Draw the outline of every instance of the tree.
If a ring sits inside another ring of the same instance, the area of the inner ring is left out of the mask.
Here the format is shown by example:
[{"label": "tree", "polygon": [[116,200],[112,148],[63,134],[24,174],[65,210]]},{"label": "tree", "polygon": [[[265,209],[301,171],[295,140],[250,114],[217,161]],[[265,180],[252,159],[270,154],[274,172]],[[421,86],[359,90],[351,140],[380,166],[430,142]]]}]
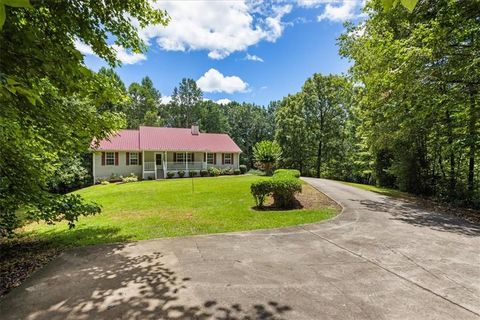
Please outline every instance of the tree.
[{"label": "tree", "polygon": [[333,161],[337,152],[342,149],[340,145],[344,136],[344,132],[346,121],[349,111],[350,87],[348,82],[344,77],[331,75],[327,76],[323,76],[319,74],[314,74],[311,78],[306,81],[302,89],[305,107],[305,115],[307,126],[313,135],[313,138],[316,142],[316,176],[320,177],[323,172],[335,167],[323,168],[324,162]]},{"label": "tree", "polygon": [[224,112],[223,106],[216,103],[212,101],[208,100],[200,103],[199,110],[199,119],[198,123],[202,131],[212,133],[225,133],[230,131],[229,125],[227,117]]},{"label": "tree", "polygon": [[264,140],[256,143],[253,149],[253,152],[256,163],[256,167],[266,172],[266,175],[271,176],[273,173],[273,167],[280,161],[282,151],[278,143],[273,141]]},{"label": "tree", "polygon": [[282,155],[281,163],[283,167],[298,169],[302,174],[306,174],[309,170],[311,166],[310,159],[313,152],[313,137],[307,124],[305,116],[304,99],[301,93],[287,96],[283,99],[276,111],[276,124],[275,139],[283,150]]},{"label": "tree", "polygon": [[197,121],[199,117],[199,106],[203,99],[203,94],[201,90],[193,79],[183,78],[178,87],[174,88],[172,96],[172,100],[169,106],[170,110],[169,114],[171,118],[169,122],[173,126],[186,128],[191,126],[193,122]]},{"label": "tree", "polygon": [[[98,70],[97,76],[102,83],[104,87],[100,87],[98,91],[92,94],[97,97],[94,99],[99,101],[98,112],[110,111],[113,112],[120,112],[125,113],[128,104],[130,99],[129,99],[125,85],[119,76],[112,68],[107,68],[103,67]],[[104,88],[108,88],[107,90]]]},{"label": "tree", "polygon": [[383,4],[385,10],[389,10],[397,6],[399,3],[409,10],[411,12],[413,11],[418,1],[419,0],[382,0],[382,4]]},{"label": "tree", "polygon": [[113,37],[117,45],[137,52],[144,51],[146,47],[138,35],[131,19],[136,19],[141,27],[150,24],[166,24],[168,19],[164,11],[153,9],[147,0],[105,2],[89,1],[80,3],[73,1],[53,1],[35,2],[32,8],[20,8],[1,5],[0,10],[5,10],[6,19],[0,32],[0,105],[0,142],[2,149],[0,156],[0,235],[11,233],[19,221],[16,212],[19,208],[28,208],[32,218],[51,222],[66,218],[72,227],[79,215],[98,213],[98,206],[83,203],[79,197],[74,195],[61,196],[48,193],[47,180],[61,164],[59,160],[68,155],[86,151],[93,137],[102,139],[125,124],[122,115],[109,110],[97,113],[97,108],[105,101],[104,96],[112,97],[110,86],[103,83],[101,77],[85,67],[82,56],[73,43],[77,39],[92,47],[93,51],[113,67],[119,65],[114,49],[105,40]]},{"label": "tree", "polygon": [[253,152],[253,148],[256,143],[263,140],[272,140],[274,137],[274,132],[272,132],[274,117],[269,117],[267,111],[264,107],[253,104],[232,102],[222,107],[222,109],[227,117],[230,131],[228,133],[237,144],[241,148],[243,152],[240,159],[241,163],[252,167],[254,163]]},{"label": "tree", "polygon": [[130,98],[130,101],[126,109],[126,112],[129,128],[137,128],[142,125],[160,126],[162,122],[159,115],[160,111],[161,94],[158,90],[154,88],[152,80],[148,77],[144,77],[139,85],[136,81],[130,85],[128,89],[128,94]]},{"label": "tree", "polygon": [[341,53],[354,61],[351,72],[355,80],[365,87],[359,101],[360,107],[361,130],[365,141],[375,160],[376,174],[378,183],[391,183],[403,190],[424,195],[432,195],[446,200],[478,206],[479,193],[478,186],[477,164],[479,144],[478,119],[478,107],[480,83],[480,62],[477,58],[480,52],[478,15],[471,13],[479,11],[478,2],[441,0],[434,2],[419,2],[416,6],[414,15],[402,10],[385,11],[379,1],[372,1],[367,6],[368,19],[359,26],[350,26],[340,39]]}]

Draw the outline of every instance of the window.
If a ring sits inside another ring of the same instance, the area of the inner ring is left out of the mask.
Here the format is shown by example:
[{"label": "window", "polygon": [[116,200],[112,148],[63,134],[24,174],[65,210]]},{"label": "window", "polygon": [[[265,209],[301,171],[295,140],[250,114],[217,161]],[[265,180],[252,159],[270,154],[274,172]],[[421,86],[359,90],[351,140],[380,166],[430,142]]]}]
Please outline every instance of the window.
[{"label": "window", "polygon": [[113,152],[106,152],[106,162],[105,160],[106,165],[113,165],[111,166],[115,165],[115,153]]},{"label": "window", "polygon": [[185,162],[185,154],[186,156],[186,161],[187,161],[192,164],[194,157],[193,153],[176,153],[175,156],[175,162],[177,163],[181,163]]},{"label": "window", "polygon": [[128,164],[133,165],[138,165],[138,153],[134,152],[133,152],[129,154],[129,159],[130,163]]},{"label": "window", "polygon": [[185,159],[184,156],[186,154],[182,153],[176,153],[175,158],[176,156],[176,160],[175,162],[179,163],[183,163]]},{"label": "window", "polygon": [[231,164],[233,163],[232,154],[230,153],[226,153],[228,154],[224,154],[224,164]]},{"label": "window", "polygon": [[215,163],[214,156],[215,158],[215,154],[213,153],[207,153],[206,160],[208,165],[209,164],[213,164]]}]

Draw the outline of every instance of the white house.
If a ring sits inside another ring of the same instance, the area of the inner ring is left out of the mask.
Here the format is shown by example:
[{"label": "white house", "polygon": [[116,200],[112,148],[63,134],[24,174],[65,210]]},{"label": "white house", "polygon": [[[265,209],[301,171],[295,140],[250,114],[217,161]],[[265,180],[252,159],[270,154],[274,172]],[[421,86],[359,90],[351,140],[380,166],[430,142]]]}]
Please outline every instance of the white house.
[{"label": "white house", "polygon": [[141,126],[138,130],[122,130],[107,139],[92,144],[93,158],[93,171],[94,181],[100,178],[108,178],[113,175],[120,176],[126,176],[132,173],[144,179],[159,179],[166,178],[168,172],[185,171],[187,175],[192,170],[198,171],[212,167],[239,169],[239,156],[242,151],[228,134],[200,133],[198,126],[194,125],[189,129],[182,128],[150,127]]}]

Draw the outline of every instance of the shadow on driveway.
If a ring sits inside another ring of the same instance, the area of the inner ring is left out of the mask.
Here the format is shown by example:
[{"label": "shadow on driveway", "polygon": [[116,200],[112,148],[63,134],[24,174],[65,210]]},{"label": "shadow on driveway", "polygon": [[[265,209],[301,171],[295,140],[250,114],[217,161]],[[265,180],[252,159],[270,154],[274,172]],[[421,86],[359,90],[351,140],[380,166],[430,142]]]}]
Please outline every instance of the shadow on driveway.
[{"label": "shadow on driveway", "polygon": [[[247,319],[282,319],[284,314],[291,310],[291,307],[271,301],[266,304],[258,304],[250,306],[243,306],[239,304],[221,305],[216,300],[210,300],[194,303],[188,299],[179,300],[179,294],[184,290],[188,290],[189,278],[181,278],[162,263],[163,253],[156,252],[149,254],[128,256],[124,250],[128,245],[111,245],[76,249],[59,257],[55,262],[40,270],[42,282],[31,284],[29,280],[21,287],[14,290],[23,291],[22,296],[28,296],[28,306],[21,301],[10,299],[19,293],[7,295],[0,303],[0,310],[3,319],[86,319],[226,319],[234,320]],[[67,265],[74,266],[74,270],[62,268]]]},{"label": "shadow on driveway", "polygon": [[400,221],[420,227],[428,227],[438,231],[450,232],[468,236],[480,236],[480,226],[469,222],[461,218],[450,215],[439,213],[434,213],[427,210],[418,205],[411,203],[405,203],[395,199],[387,198],[381,201],[363,200],[353,200],[359,203],[370,211],[381,213],[387,212],[392,216],[392,220]]}]

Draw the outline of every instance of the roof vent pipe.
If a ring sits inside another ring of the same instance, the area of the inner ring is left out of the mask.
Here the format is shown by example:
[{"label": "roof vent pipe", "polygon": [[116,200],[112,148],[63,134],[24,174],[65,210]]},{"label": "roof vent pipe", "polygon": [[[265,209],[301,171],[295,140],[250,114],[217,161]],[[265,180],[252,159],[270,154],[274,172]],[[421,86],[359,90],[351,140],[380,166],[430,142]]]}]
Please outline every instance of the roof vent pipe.
[{"label": "roof vent pipe", "polygon": [[195,122],[193,125],[192,123],[191,130],[191,134],[194,135],[199,135],[199,127]]}]

